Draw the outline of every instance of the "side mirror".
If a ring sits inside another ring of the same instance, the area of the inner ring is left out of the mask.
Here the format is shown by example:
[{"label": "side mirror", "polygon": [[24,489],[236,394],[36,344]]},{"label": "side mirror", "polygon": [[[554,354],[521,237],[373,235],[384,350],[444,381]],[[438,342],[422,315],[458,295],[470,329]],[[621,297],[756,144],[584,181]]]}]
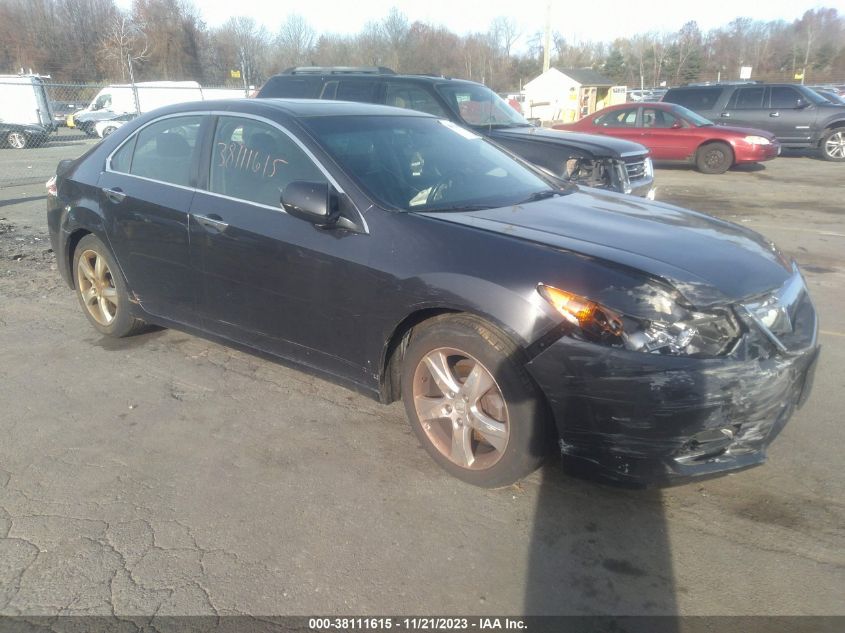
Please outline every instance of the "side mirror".
[{"label": "side mirror", "polygon": [[684,126],[683,125],[680,120],[675,120],[673,124],[671,125],[671,129],[680,129]]},{"label": "side mirror", "polygon": [[280,200],[282,208],[290,215],[317,225],[325,226],[334,222],[337,218],[337,201],[331,197],[330,190],[328,183],[304,181],[292,181],[285,187]]},{"label": "side mirror", "polygon": [[809,102],[799,97],[796,101],[796,109],[803,109],[809,106]]}]

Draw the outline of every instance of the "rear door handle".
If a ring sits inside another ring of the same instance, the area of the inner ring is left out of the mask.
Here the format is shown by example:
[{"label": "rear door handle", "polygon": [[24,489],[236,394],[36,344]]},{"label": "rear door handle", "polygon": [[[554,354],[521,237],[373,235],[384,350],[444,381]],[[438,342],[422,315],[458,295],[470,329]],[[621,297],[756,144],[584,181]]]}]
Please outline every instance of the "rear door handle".
[{"label": "rear door handle", "polygon": [[121,203],[125,199],[126,195],[120,188],[108,189],[110,188],[103,188],[102,191],[110,202],[117,204]]},{"label": "rear door handle", "polygon": [[730,116],[731,116],[729,112],[722,112],[720,115],[720,117],[726,118],[730,118]]},{"label": "rear door handle", "polygon": [[772,112],[768,115],[771,117],[778,117],[780,116],[779,112]]},{"label": "rear door handle", "polygon": [[223,221],[219,215],[213,214],[206,216],[194,214],[194,217],[200,225],[209,230],[219,233],[223,233],[228,228],[229,224]]}]

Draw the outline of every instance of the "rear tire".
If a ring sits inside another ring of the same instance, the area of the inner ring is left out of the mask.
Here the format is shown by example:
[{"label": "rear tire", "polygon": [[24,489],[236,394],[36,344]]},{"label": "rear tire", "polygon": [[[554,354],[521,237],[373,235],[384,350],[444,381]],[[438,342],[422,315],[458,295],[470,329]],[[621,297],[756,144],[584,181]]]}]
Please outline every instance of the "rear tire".
[{"label": "rear tire", "polygon": [[137,334],[145,330],[147,326],[144,322],[133,315],[127,285],[110,251],[100,239],[90,234],[83,237],[76,246],[73,259],[73,273],[77,297],[85,315],[94,328],[103,335],[118,338]]},{"label": "rear tire", "polygon": [[701,146],[696,153],[696,165],[699,171],[706,174],[720,174],[725,172],[732,166],[734,158],[733,153],[729,145],[719,142],[712,142]]},{"label": "rear tire", "polygon": [[437,463],[452,475],[470,484],[490,488],[509,485],[537,469],[555,445],[553,427],[542,395],[525,370],[519,349],[509,338],[480,319],[470,315],[444,315],[425,322],[413,330],[403,359],[401,383],[403,401],[410,424],[422,445]]},{"label": "rear tire", "polygon": [[836,162],[841,162],[845,161],[845,127],[839,127],[827,131],[821,140],[820,147],[822,155],[825,160]]}]

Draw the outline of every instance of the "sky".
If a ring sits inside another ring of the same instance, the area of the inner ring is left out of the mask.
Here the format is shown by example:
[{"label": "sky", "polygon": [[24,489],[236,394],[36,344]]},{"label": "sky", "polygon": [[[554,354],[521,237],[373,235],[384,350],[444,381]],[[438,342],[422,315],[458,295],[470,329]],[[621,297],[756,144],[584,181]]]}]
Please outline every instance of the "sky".
[{"label": "sky", "polygon": [[[218,26],[235,14],[252,16],[274,33],[288,13],[296,12],[305,17],[318,33],[328,32],[350,34],[359,32],[366,22],[383,18],[392,6],[398,7],[412,22],[416,20],[442,25],[459,34],[486,30],[495,16],[509,16],[515,19],[523,36],[521,44],[535,33],[543,29],[548,0],[319,0],[308,2],[279,0],[193,0],[209,26]],[[676,31],[687,21],[696,20],[703,31],[726,24],[736,17],[748,17],[759,20],[795,20],[807,10],[824,6],[835,8],[845,14],[845,0],[828,0],[824,2],[800,0],[669,0],[551,0],[552,28],[570,41],[604,41],[651,31]],[[119,5],[128,7],[132,0],[118,0]]]},{"label": "sky", "polygon": [[[300,13],[318,33],[334,33],[353,34],[359,32],[367,21],[381,19],[395,5],[412,21],[418,20],[444,26],[459,35],[486,30],[495,16],[513,17],[523,35],[516,50],[523,48],[528,39],[543,28],[548,0],[319,0],[308,2],[293,2],[279,0],[193,0],[208,25],[217,27],[234,15],[250,15],[274,34],[289,13]],[[551,0],[552,30],[560,33],[569,41],[608,41],[650,31],[677,31],[686,21],[695,20],[703,31],[725,25],[736,17],[748,17],[758,20],[793,20],[802,16],[806,10],[822,7],[834,8],[845,14],[845,0],[829,0],[822,2],[803,0],[665,0],[658,2],[649,0]],[[120,7],[129,8],[131,0],[116,0]]]}]

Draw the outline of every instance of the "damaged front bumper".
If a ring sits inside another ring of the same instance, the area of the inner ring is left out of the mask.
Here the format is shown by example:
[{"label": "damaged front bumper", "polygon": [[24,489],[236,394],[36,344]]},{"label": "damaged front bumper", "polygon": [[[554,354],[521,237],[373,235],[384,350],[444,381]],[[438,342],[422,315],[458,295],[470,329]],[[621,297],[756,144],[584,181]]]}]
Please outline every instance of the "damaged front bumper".
[{"label": "damaged front bumper", "polygon": [[746,339],[730,356],[706,359],[642,353],[592,344],[565,336],[550,345],[528,363],[528,369],[545,394],[558,427],[561,450],[568,468],[607,480],[637,484],[668,483],[752,466],[764,462],[767,448],[791,416],[808,397],[819,352],[814,333],[811,345],[799,353],[784,354],[775,352],[764,358],[752,358],[760,351]]}]

